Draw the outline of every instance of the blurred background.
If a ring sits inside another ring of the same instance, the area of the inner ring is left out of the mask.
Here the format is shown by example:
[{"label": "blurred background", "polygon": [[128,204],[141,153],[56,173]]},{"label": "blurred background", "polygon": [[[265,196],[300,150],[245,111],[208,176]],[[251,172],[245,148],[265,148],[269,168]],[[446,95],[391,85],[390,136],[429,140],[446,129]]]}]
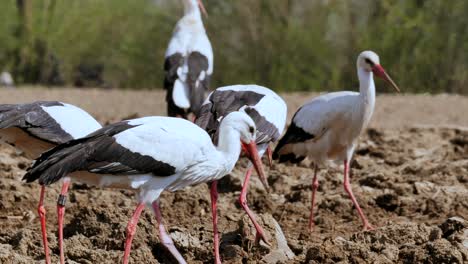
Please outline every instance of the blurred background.
[{"label": "blurred background", "polygon": [[[203,0],[210,16],[204,22],[215,52],[215,68],[211,87],[242,83],[255,83],[269,87],[277,91],[322,91],[355,89],[358,84],[354,61],[361,50],[372,49],[380,55],[381,63],[405,92],[456,93],[468,94],[468,1],[460,0],[349,0]],[[183,14],[182,3],[172,0],[84,0],[76,1],[40,0],[0,1],[0,71],[9,71],[18,85],[101,87],[135,89],[161,89],[163,81],[164,53],[176,22]],[[384,85],[379,85],[379,91],[391,91]]]}]

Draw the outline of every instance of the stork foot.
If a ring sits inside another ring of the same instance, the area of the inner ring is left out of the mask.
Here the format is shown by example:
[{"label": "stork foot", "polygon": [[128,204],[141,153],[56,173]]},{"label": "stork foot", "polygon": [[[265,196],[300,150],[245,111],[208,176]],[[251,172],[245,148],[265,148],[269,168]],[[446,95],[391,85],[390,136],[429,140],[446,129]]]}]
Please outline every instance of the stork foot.
[{"label": "stork foot", "polygon": [[313,233],[315,230],[315,226],[314,222],[310,222],[312,223],[309,223],[308,229],[309,233]]},{"label": "stork foot", "polygon": [[368,223],[364,223],[363,230],[364,231],[368,231],[375,230],[375,229],[372,225]]},{"label": "stork foot", "polygon": [[263,232],[263,230],[257,230],[257,231],[255,239],[255,243],[258,244],[261,242],[259,241],[263,241],[267,246],[271,246],[271,243],[269,243],[265,236]]}]

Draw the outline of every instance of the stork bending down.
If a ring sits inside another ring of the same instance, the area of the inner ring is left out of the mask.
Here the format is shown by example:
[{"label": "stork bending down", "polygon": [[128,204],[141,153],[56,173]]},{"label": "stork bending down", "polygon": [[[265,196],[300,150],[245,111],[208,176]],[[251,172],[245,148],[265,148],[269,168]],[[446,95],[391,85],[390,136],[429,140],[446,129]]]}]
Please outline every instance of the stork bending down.
[{"label": "stork bending down", "polygon": [[[219,143],[217,147],[212,144],[211,139],[205,131],[189,121],[177,118],[163,117],[148,117],[119,122],[102,128],[86,137],[60,145],[40,156],[24,177],[27,182],[38,180],[41,185],[49,185],[68,175],[76,180],[93,185],[116,188],[132,189],[138,192],[138,205],[128,225],[123,262],[128,264],[132,240],[135,232],[138,219],[145,206],[151,206],[155,211],[162,240],[164,244],[179,262],[186,263],[177,251],[169,237],[165,233],[157,201],[163,190],[175,191],[190,185],[217,180],[231,172],[239,157],[242,143],[259,174],[263,176],[263,170],[255,143],[256,125],[249,116],[240,112],[233,112],[225,117],[219,127]],[[216,215],[216,205],[213,209],[215,255],[216,261],[220,263],[217,234]],[[218,195],[215,186],[212,190],[212,196]]]},{"label": "stork bending down", "polygon": [[[41,153],[59,144],[64,143],[70,140],[83,137],[102,127],[93,117],[83,110],[75,106],[61,102],[51,101],[39,101],[34,103],[24,104],[6,104],[0,105],[0,140],[12,145],[24,152],[27,157],[31,159],[37,158]],[[70,178],[66,177],[63,180],[63,186],[57,204],[57,208],[59,228],[59,237],[60,259],[61,263],[64,263],[63,245],[63,220],[65,209],[66,196],[70,182]],[[46,229],[46,211],[43,205],[45,193],[45,186],[42,186],[40,196],[38,208],[38,213],[40,217],[41,227],[46,264],[50,264],[50,259]]]},{"label": "stork bending down", "polygon": [[[285,126],[287,114],[287,106],[283,99],[274,92],[268,88],[256,85],[232,85],[218,88],[209,95],[202,107],[196,123],[210,134],[217,145],[220,122],[225,116],[234,111],[242,111],[249,115],[256,124],[257,130],[256,144],[259,146],[258,153],[260,157],[266,152],[271,166],[271,152],[269,144],[276,142],[283,132]],[[250,164],[245,175],[241,193],[239,197],[239,202],[248,215],[257,230],[256,240],[261,239],[268,243],[261,226],[256,222],[254,214],[250,210],[247,203],[247,193],[248,185],[252,171]],[[266,178],[260,178],[266,189],[268,189],[268,184]],[[216,181],[212,183],[216,186]]]}]

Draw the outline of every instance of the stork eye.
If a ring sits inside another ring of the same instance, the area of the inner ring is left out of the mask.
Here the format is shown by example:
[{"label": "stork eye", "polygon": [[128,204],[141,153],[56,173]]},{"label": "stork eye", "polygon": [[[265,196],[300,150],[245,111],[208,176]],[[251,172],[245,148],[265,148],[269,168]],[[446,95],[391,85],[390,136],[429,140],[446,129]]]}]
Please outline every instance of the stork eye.
[{"label": "stork eye", "polygon": [[249,128],[249,132],[252,134],[253,134],[255,130],[254,127],[250,126]]},{"label": "stork eye", "polygon": [[369,58],[365,58],[365,62],[371,66],[374,66],[374,64]]}]

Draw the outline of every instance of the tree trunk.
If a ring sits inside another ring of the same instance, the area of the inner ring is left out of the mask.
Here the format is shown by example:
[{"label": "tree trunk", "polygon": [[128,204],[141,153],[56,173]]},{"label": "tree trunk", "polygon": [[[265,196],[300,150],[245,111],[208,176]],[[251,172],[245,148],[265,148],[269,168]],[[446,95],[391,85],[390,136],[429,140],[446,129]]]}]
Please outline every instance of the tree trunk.
[{"label": "tree trunk", "polygon": [[33,74],[31,66],[32,66],[34,59],[33,43],[32,32],[32,0],[17,0],[16,3],[18,11],[19,17],[19,22],[17,30],[17,36],[19,45],[15,53],[15,65],[14,69],[15,75],[19,82],[27,82],[31,80]]}]

